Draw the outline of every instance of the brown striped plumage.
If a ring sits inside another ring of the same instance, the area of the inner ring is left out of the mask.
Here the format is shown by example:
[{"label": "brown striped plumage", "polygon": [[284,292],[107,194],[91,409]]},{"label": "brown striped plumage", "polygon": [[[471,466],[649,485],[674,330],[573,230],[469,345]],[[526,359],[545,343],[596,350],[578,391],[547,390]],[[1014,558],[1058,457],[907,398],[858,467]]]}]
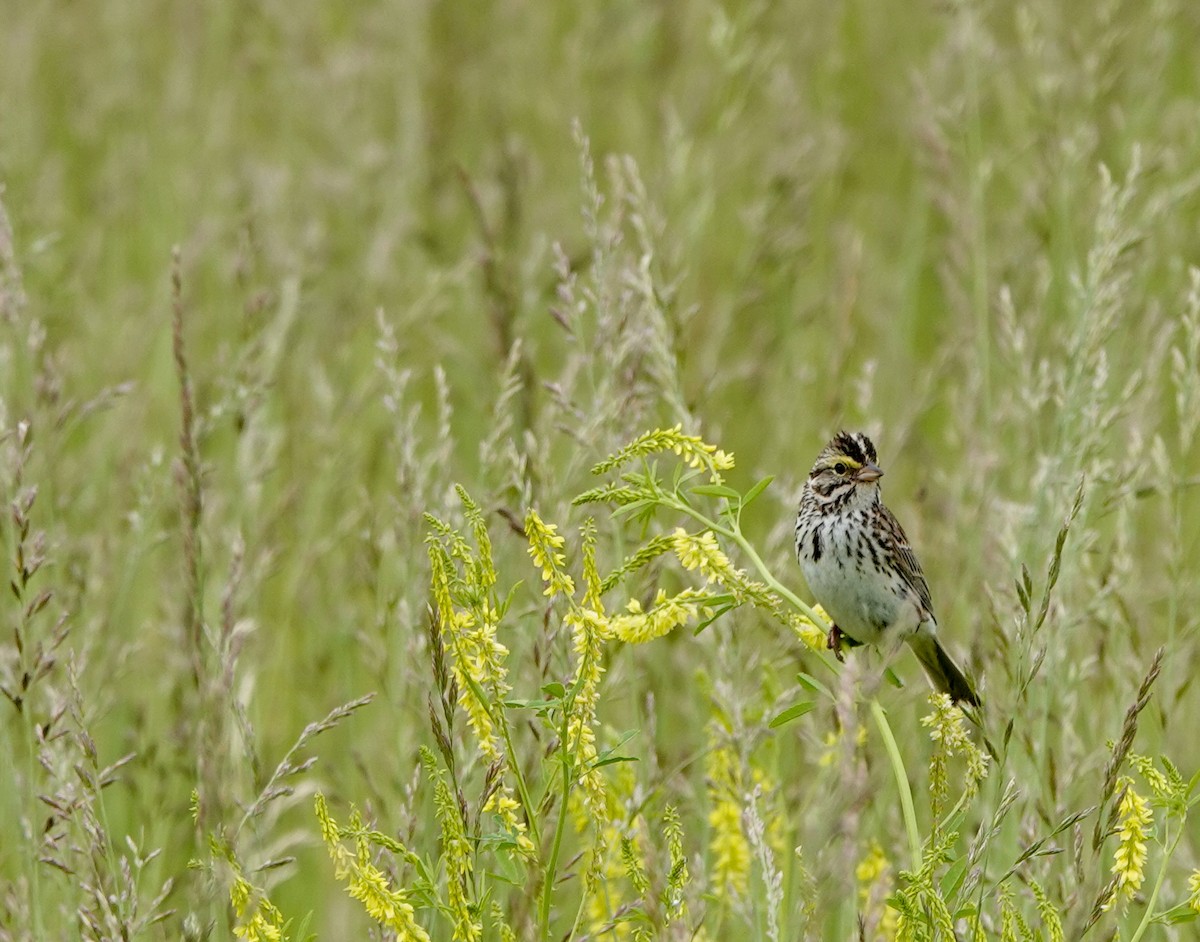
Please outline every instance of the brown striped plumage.
[{"label": "brown striped plumage", "polygon": [[980,701],[971,683],[940,645],[928,582],[900,523],[882,502],[878,480],[882,475],[873,443],[865,434],[840,432],[822,449],[811,470],[802,495],[795,531],[797,557],[813,595],[835,623],[830,645],[838,652],[840,637],[852,644],[885,644],[906,641],[917,656],[934,686],[955,700],[978,706]]}]

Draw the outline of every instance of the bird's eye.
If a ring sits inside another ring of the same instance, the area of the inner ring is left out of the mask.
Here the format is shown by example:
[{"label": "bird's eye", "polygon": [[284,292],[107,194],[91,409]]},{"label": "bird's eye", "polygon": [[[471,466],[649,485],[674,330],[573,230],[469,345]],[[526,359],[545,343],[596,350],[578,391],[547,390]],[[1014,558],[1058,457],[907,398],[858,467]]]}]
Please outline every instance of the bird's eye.
[{"label": "bird's eye", "polygon": [[836,474],[840,475],[845,474],[847,468],[846,464],[842,462],[839,462],[834,465],[833,469]]}]

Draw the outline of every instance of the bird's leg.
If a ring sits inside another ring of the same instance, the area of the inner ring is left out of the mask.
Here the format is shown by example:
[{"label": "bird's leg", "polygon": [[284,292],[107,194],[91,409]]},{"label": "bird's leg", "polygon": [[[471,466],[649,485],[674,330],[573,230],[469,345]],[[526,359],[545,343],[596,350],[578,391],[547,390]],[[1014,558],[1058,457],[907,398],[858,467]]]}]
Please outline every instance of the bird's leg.
[{"label": "bird's leg", "polygon": [[835,656],[838,661],[844,663],[845,659],[842,649],[844,635],[840,628],[834,623],[828,633],[827,642],[827,647],[832,650]]}]

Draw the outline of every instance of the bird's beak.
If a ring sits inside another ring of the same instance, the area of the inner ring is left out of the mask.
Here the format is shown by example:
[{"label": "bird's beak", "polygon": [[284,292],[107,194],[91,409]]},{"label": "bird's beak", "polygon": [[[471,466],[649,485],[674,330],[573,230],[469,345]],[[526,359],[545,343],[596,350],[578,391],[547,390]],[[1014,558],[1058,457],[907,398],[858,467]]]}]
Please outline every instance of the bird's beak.
[{"label": "bird's beak", "polygon": [[858,471],[856,478],[859,483],[871,483],[877,481],[884,474],[883,470],[873,463],[869,463]]}]

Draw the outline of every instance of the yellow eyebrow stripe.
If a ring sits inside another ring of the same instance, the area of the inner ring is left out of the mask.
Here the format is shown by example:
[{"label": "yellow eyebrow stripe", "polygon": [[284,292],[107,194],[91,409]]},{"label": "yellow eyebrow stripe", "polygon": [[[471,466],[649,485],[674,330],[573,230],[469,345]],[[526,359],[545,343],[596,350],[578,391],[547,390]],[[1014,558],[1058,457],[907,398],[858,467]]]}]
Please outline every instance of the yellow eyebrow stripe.
[{"label": "yellow eyebrow stripe", "polygon": [[856,470],[864,467],[861,463],[846,455],[833,455],[823,465],[824,468],[831,468],[838,463],[842,463],[846,465],[848,469]]}]

